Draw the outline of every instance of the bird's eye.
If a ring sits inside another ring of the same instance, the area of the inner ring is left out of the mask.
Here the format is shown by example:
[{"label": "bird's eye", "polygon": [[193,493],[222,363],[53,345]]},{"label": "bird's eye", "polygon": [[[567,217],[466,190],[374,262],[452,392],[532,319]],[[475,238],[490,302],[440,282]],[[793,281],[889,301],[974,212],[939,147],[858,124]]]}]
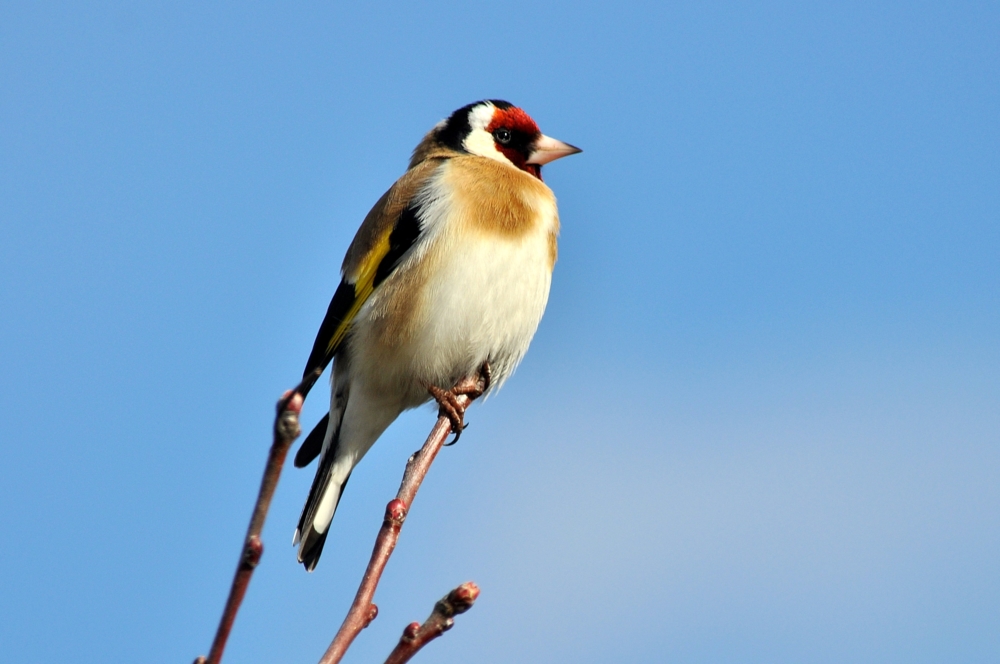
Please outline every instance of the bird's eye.
[{"label": "bird's eye", "polygon": [[508,144],[511,139],[511,131],[505,128],[501,128],[493,131],[493,136],[498,143],[504,144]]}]

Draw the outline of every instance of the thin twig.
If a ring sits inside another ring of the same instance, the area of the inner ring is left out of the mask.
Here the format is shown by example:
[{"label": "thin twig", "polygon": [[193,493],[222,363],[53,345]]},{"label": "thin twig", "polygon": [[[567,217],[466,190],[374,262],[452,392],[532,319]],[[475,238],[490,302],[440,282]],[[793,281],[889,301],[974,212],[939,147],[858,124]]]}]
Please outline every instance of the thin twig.
[{"label": "thin twig", "polygon": [[[451,431],[451,420],[442,412],[421,449],[409,458],[396,498],[388,502],[382,526],[377,536],[372,555],[355,598],[343,623],[319,664],[338,664],[357,635],[377,617],[378,609],[372,600],[381,576],[397,542],[401,527],[416,494],[431,465]],[[482,373],[475,378],[467,379],[455,387],[453,391],[477,385],[485,389],[486,379]],[[476,397],[462,394],[456,398],[459,405],[466,407]]]},{"label": "thin twig", "polygon": [[300,433],[299,416],[304,399],[320,375],[321,369],[307,375],[295,389],[286,392],[277,403],[277,412],[273,429],[273,439],[256,501],[228,598],[208,657],[200,656],[195,660],[195,664],[219,664],[237,614],[255,569],[263,553],[263,544],[260,537],[269,508],[290,446]]},{"label": "thin twig", "polygon": [[384,664],[405,664],[424,646],[454,626],[454,616],[465,612],[470,609],[478,597],[480,590],[474,582],[468,582],[456,588],[436,603],[433,611],[423,625],[413,622],[405,628],[399,641]]}]

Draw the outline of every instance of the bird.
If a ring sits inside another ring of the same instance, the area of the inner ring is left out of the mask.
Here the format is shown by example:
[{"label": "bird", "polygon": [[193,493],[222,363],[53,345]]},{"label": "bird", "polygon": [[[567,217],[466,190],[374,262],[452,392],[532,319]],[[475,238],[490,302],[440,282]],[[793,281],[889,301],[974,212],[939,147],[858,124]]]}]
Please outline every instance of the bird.
[{"label": "bird", "polygon": [[341,269],[341,279],[319,329],[303,375],[318,374],[332,361],[330,409],[306,438],[296,455],[295,466],[304,468],[319,456],[317,471],[293,538],[298,561],[310,572],[316,569],[333,517],[352,470],[391,423],[404,411],[436,400],[449,417],[456,439],[464,427],[464,411],[452,386],[473,375],[483,375],[485,384],[479,392],[498,390],[524,356],[546,308],[557,251],[559,220],[555,196],[542,179],[541,166],[582,150],[541,133],[535,121],[521,108],[500,99],[469,103],[435,125],[414,148],[407,170],[371,208],[348,248]]}]

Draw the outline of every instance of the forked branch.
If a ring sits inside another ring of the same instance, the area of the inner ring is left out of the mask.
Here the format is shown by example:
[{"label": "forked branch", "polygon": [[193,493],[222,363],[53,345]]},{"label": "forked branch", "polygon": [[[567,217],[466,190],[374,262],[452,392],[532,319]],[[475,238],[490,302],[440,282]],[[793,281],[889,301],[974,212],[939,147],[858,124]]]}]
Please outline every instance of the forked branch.
[{"label": "forked branch", "polygon": [[[341,627],[319,664],[338,664],[355,638],[377,616],[378,608],[372,601],[379,581],[398,539],[400,530],[415,496],[431,465],[452,430],[452,421],[442,407],[438,420],[421,449],[409,458],[396,498],[388,502],[382,526],[378,534],[372,555],[355,598]],[[453,388],[452,393],[457,394],[454,402],[464,409],[485,389],[488,383],[488,368],[484,368],[478,376],[464,380]]]},{"label": "forked branch", "polygon": [[399,642],[386,660],[385,664],[405,664],[425,645],[451,628],[454,624],[454,616],[469,610],[477,599],[480,591],[476,583],[468,582],[456,588],[436,603],[433,612],[423,624],[413,622],[405,628]]},{"label": "forked branch", "polygon": [[[409,457],[396,498],[389,502],[369,563],[351,607],[340,629],[319,664],[336,664],[340,661],[358,634],[377,616],[378,610],[372,600],[382,574],[396,544],[402,524],[430,467],[454,426],[456,405],[462,411],[489,386],[489,367],[485,364],[479,375],[462,381],[450,391],[449,407],[442,405],[437,422],[421,449]],[[303,402],[323,370],[318,369],[306,377],[296,388],[285,393],[278,402],[273,440],[258,495],[227,601],[208,657],[199,656],[194,664],[219,664],[234,622],[254,571],[263,553],[263,545],[260,536],[289,448],[300,433],[299,416]],[[453,616],[469,609],[480,592],[474,583],[469,582],[454,590],[437,604],[425,625],[411,624],[389,658],[393,662],[406,662],[423,646],[451,627]]]}]

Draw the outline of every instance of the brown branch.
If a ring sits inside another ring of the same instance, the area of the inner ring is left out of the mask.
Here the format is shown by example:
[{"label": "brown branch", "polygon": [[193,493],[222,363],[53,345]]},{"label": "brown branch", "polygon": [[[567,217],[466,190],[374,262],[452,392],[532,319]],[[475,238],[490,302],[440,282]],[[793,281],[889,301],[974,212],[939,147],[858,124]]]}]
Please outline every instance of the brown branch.
[{"label": "brown branch", "polygon": [[323,369],[319,369],[307,375],[295,389],[286,392],[277,403],[277,412],[273,429],[273,439],[256,501],[228,598],[208,657],[200,656],[195,660],[195,664],[219,664],[237,614],[255,569],[263,553],[263,544],[260,537],[269,508],[291,443],[300,435],[299,415],[304,400]]},{"label": "brown branch", "polygon": [[[431,465],[451,431],[451,421],[442,408],[438,419],[421,449],[409,458],[396,498],[388,502],[382,526],[377,536],[372,555],[355,598],[343,623],[319,664],[338,664],[357,635],[377,617],[378,609],[372,600],[381,576],[398,540],[400,529],[417,492]],[[488,385],[488,368],[475,378],[466,379],[452,389],[452,394],[458,394],[455,402],[462,408],[467,407]]]},{"label": "brown branch", "polygon": [[480,590],[474,582],[468,582],[456,588],[436,603],[433,611],[423,625],[413,622],[405,628],[399,642],[386,660],[385,664],[405,664],[424,646],[454,626],[454,616],[465,612],[470,609],[478,597]]}]

